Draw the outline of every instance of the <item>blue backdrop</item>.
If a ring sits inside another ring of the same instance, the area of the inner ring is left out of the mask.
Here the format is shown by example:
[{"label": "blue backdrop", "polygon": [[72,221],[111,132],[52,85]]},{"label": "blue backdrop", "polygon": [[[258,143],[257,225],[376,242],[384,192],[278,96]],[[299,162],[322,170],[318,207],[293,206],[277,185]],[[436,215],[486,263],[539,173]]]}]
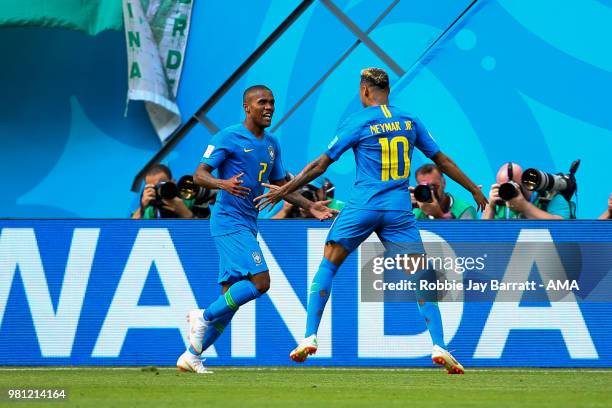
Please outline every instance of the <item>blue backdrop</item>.
[{"label": "blue backdrop", "polygon": [[[421,117],[443,148],[487,192],[499,165],[509,160],[555,172],[566,171],[571,161],[580,157],[578,217],[593,218],[604,211],[611,188],[601,156],[612,152],[612,117],[609,113],[609,96],[612,92],[612,57],[607,40],[612,36],[612,3],[608,0],[536,1],[480,0],[415,68],[413,63],[469,4],[470,0],[401,1],[369,32],[369,37],[400,70],[386,66],[377,53],[360,43],[277,130],[287,168],[295,172],[324,150],[344,116],[359,108],[357,90],[359,69],[368,66],[383,66],[391,71],[393,102]],[[5,59],[0,66],[0,159],[0,169],[5,177],[0,217],[125,217],[138,200],[129,190],[133,178],[160,147],[141,105],[132,102],[127,119],[123,117],[126,88],[125,40],[121,32],[107,32],[94,37],[65,30],[2,28],[0,42]],[[267,0],[253,1],[195,1],[189,42],[178,101],[184,118],[190,117],[264,39],[300,4],[299,0]],[[267,83],[275,92],[277,103],[276,124],[358,39],[322,2],[314,2],[230,91],[208,112],[208,119],[220,128],[242,120],[241,91],[253,83]],[[210,130],[199,124],[165,160],[177,175],[192,173],[210,137]],[[393,2],[389,0],[333,0],[361,31],[367,31]],[[353,180],[353,161],[349,153],[329,170],[340,198],[346,197]],[[421,155],[413,160],[413,169],[424,161]],[[449,190],[465,196],[452,182]]]},{"label": "blue backdrop", "polygon": [[[0,365],[172,365],[185,346],[186,330],[185,313],[192,308],[205,306],[217,296],[219,288],[216,284],[218,257],[209,235],[208,221],[39,220],[0,221]],[[612,367],[612,302],[560,302],[536,307],[532,304],[441,302],[446,340],[465,366],[543,366]],[[208,356],[211,365],[289,365],[288,353],[303,336],[308,285],[319,264],[328,223],[289,221],[261,221],[261,246],[272,276],[272,287],[267,295],[243,307]],[[321,327],[319,353],[306,364],[429,366],[430,338],[414,303],[366,303],[359,300],[358,254],[353,254],[341,268],[334,283],[330,306],[326,310]],[[487,243],[546,242],[609,243],[612,237],[612,225],[604,222],[450,222],[421,222],[421,233],[426,241],[453,242]],[[610,283],[609,273],[601,279]]]}]

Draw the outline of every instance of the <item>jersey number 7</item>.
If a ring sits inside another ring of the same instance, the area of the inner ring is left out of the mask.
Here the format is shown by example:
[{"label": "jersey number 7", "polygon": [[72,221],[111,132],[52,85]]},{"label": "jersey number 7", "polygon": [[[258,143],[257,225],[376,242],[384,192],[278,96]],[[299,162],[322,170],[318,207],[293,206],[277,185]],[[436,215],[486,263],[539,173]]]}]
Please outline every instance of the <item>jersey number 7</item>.
[{"label": "jersey number 7", "polygon": [[[378,141],[381,146],[382,159],[381,180],[384,181],[401,179],[409,177],[410,166],[409,151],[409,140],[404,136],[395,136],[390,140],[387,138],[379,138]],[[399,172],[399,154],[400,144],[402,145],[403,161],[404,165],[402,173]]]},{"label": "jersey number 7", "polygon": [[262,168],[259,173],[258,180],[259,181],[261,182],[264,174],[266,172],[268,164],[263,162],[260,162],[260,165]]}]

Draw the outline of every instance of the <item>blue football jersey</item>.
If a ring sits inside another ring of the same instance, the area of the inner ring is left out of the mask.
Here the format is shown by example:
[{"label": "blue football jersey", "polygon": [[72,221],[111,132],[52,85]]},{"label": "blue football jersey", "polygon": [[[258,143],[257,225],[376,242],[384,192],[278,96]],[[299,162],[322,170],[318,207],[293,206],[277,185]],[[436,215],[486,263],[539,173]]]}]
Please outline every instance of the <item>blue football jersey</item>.
[{"label": "blue football jersey", "polygon": [[242,173],[243,186],[251,189],[250,193],[244,198],[237,197],[223,190],[219,191],[215,204],[212,209],[210,225],[212,236],[220,236],[247,229],[256,234],[257,230],[256,218],[258,212],[252,199],[264,193],[261,182],[277,181],[285,178],[278,141],[268,132],[264,132],[263,138],[259,139],[254,135],[241,123],[222,130],[213,136],[202,157],[201,162],[217,170],[217,178],[228,179],[238,174]]},{"label": "blue football jersey", "polygon": [[414,146],[421,150],[429,159],[441,150],[425,127],[417,118],[402,111],[393,105],[381,105],[368,107],[348,117],[339,128],[336,135],[329,145],[326,153],[334,162],[349,148],[353,149],[356,162],[356,178],[348,205],[357,208],[376,210],[411,210],[409,186],[410,165]]}]

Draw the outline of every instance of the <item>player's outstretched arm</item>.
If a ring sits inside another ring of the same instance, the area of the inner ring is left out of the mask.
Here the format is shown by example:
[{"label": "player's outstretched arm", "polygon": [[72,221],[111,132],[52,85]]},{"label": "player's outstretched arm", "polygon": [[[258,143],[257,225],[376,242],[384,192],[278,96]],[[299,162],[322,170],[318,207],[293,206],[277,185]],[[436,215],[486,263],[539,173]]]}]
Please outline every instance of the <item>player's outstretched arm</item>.
[{"label": "player's outstretched arm", "polygon": [[269,184],[262,184],[266,187],[270,188],[269,192],[253,199],[257,204],[256,206],[260,211],[269,206],[273,206],[278,202],[289,194],[297,190],[324,173],[333,161],[327,154],[323,154],[310,163],[296,176],[290,181],[288,183],[277,189],[272,188]]},{"label": "player's outstretched arm", "polygon": [[244,174],[244,173],[237,174],[229,179],[219,179],[214,177],[211,173],[213,168],[206,164],[201,163],[198,167],[193,177],[196,184],[209,189],[222,189],[235,196],[244,198],[249,194],[250,189],[241,185],[244,181],[240,179]]},{"label": "player's outstretched arm", "polygon": [[[332,218],[340,211],[326,207],[333,200],[325,200],[313,202],[307,199],[297,192],[292,192],[284,196],[285,201],[298,206],[304,209],[317,219],[321,221]],[[272,190],[278,190],[287,183],[285,179],[271,182],[273,184],[262,183],[262,185],[271,189]]]},{"label": "player's outstretched arm", "polygon": [[452,159],[440,151],[433,156],[432,159],[440,170],[462,186],[471,193],[477,204],[477,210],[484,210],[488,202],[486,198],[479,187],[466,175],[463,172]]}]

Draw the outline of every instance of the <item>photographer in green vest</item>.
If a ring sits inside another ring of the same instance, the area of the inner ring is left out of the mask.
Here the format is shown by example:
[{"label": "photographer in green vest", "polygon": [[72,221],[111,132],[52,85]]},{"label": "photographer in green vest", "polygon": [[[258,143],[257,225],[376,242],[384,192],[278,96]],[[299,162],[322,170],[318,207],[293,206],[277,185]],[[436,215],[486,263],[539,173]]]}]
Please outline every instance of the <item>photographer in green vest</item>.
[{"label": "photographer in green vest", "polygon": [[482,219],[526,219],[559,220],[575,218],[575,203],[567,199],[558,191],[552,191],[544,195],[537,191],[531,191],[527,189],[522,181],[523,175],[523,168],[518,163],[508,162],[500,167],[496,176],[496,183],[492,185],[489,195],[489,202],[482,214]]},{"label": "photographer in green vest", "polygon": [[[171,170],[166,166],[161,164],[157,164],[150,167],[145,176],[145,186],[141,195],[140,206],[137,210],[132,213],[131,219],[183,218],[195,218],[192,209],[195,200],[191,199],[187,200],[180,197],[177,186],[172,177]],[[164,189],[175,191],[174,195],[171,191],[168,198],[164,198]]]},{"label": "photographer in green vest", "polygon": [[410,187],[413,206],[416,219],[476,219],[476,209],[467,202],[456,197],[445,191],[446,181],[442,174],[434,164],[425,164],[417,169],[415,175],[418,186],[416,188]]}]

